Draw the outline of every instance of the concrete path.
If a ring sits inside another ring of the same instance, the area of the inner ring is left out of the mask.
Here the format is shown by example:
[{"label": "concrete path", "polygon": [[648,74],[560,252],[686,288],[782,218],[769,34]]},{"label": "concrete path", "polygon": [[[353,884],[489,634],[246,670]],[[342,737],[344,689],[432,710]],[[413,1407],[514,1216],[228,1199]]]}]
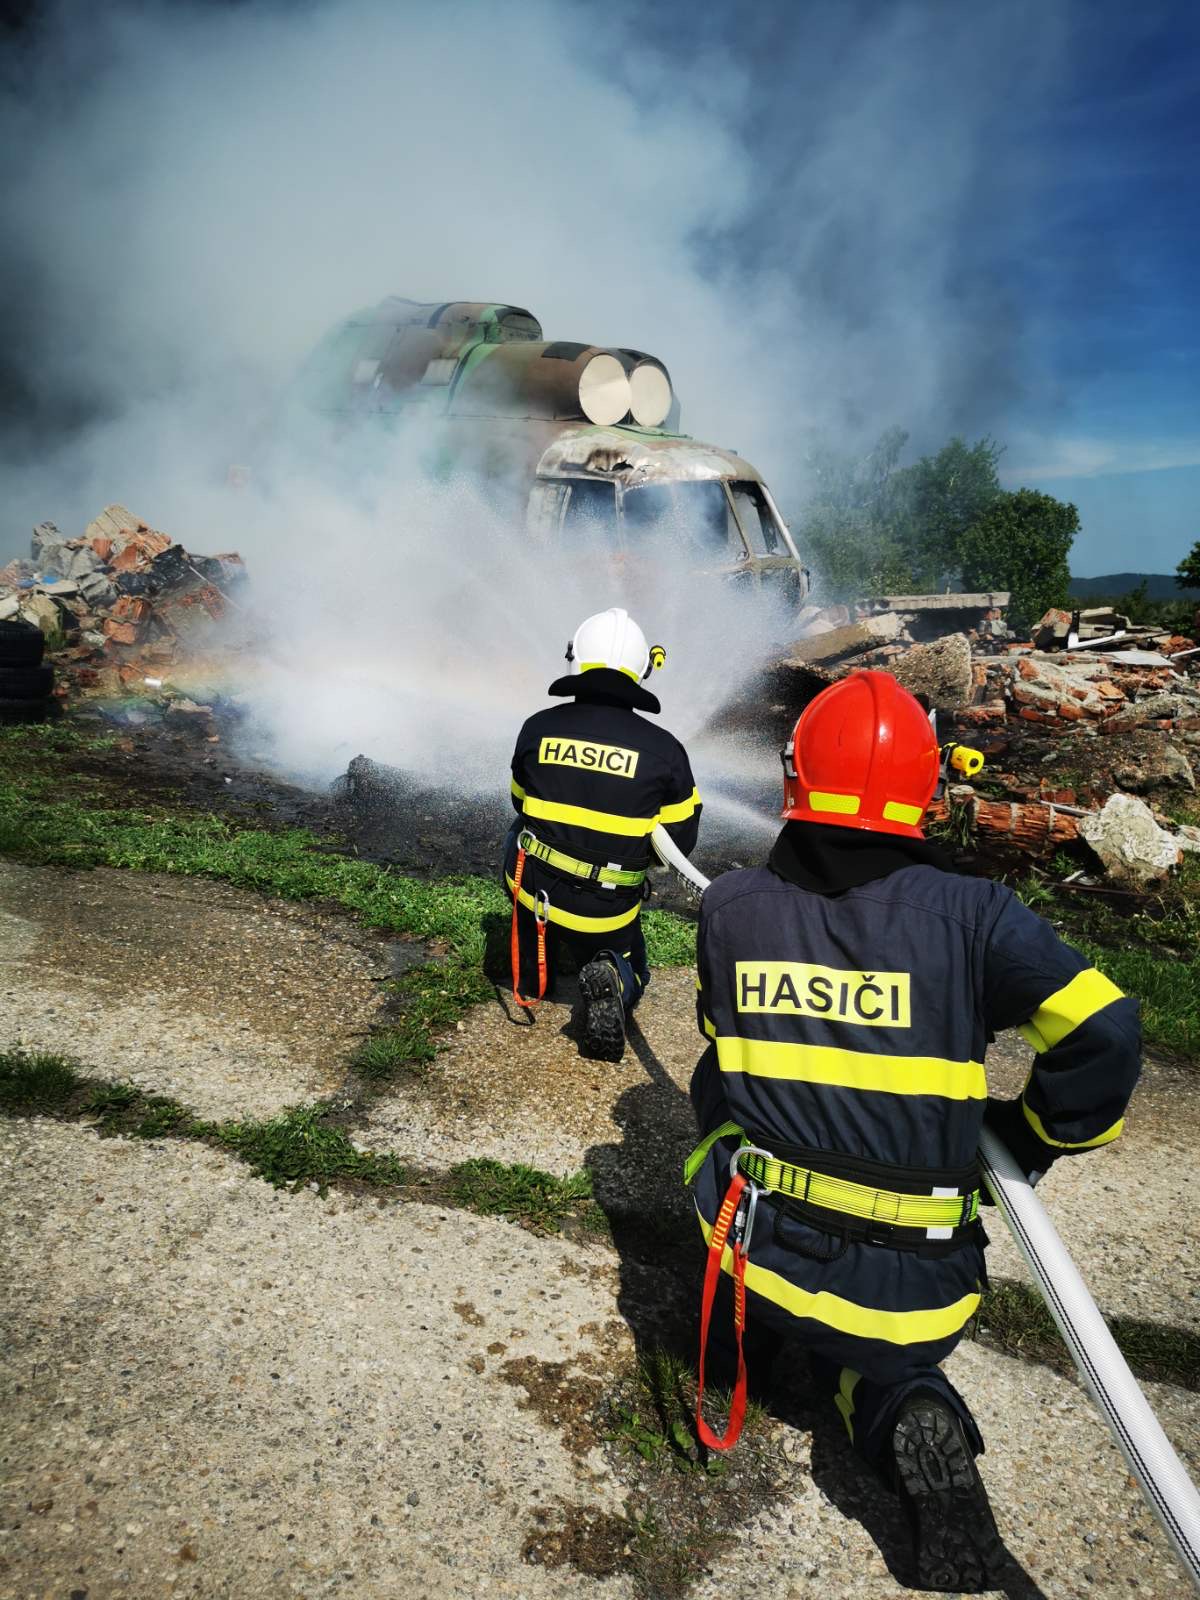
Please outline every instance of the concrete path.
[{"label": "concrete path", "polygon": [[[795,1377],[723,1481],[703,1484],[608,1439],[638,1351],[692,1337],[698,1289],[695,1247],[672,1243],[689,1221],[677,1165],[692,1136],[684,1088],[698,1052],[691,974],[657,973],[623,1064],[582,1063],[565,1032],[570,1008],[547,1005],[532,1028],[510,1019],[501,1001],[475,1009],[423,1082],[381,1095],[354,1138],[437,1167],[477,1154],[568,1172],[589,1164],[614,1231],[607,1244],[548,1238],[461,1212],[354,1195],[276,1192],[226,1155],[189,1142],[100,1139],[87,1125],[0,1121],[4,1445],[0,1600],[353,1595],[666,1597],[754,1592],[761,1600],[904,1595],[906,1544],[896,1503],[858,1473],[834,1423]],[[374,1016],[387,953],[340,919],[196,881],[97,872],[77,876],[0,866],[0,1046],[23,1041],[78,1056],[98,1075],[133,1079],[214,1115],[261,1115],[341,1086],[348,1057]],[[948,1364],[989,1440],[983,1467],[1002,1530],[1022,1568],[1009,1595],[1180,1597],[1186,1584],[1084,1393],[1069,1379],[966,1342]],[[1051,1173],[1046,1200],[1105,1310],[1196,1327],[1196,1279],[1183,1245],[1197,1236],[1196,1091],[1191,1077],[1151,1065],[1119,1146]],[[1173,1440],[1200,1476],[1200,1396],[1157,1385],[1150,1396]],[[670,1578],[707,1505],[718,1530],[691,1585]],[[1005,1093],[1020,1086],[1023,1047],[1006,1046],[989,1065]],[[997,1226],[992,1271],[1021,1275]]]}]

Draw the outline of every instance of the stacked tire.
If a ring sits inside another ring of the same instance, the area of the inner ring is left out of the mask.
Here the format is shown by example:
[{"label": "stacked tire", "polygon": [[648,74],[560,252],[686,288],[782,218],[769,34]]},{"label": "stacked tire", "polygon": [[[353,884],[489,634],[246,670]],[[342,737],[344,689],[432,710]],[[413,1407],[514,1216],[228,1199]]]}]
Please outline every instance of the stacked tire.
[{"label": "stacked tire", "polygon": [[45,640],[40,627],[22,620],[0,620],[0,723],[39,721],[50,711],[54,679],[53,668],[44,662]]}]

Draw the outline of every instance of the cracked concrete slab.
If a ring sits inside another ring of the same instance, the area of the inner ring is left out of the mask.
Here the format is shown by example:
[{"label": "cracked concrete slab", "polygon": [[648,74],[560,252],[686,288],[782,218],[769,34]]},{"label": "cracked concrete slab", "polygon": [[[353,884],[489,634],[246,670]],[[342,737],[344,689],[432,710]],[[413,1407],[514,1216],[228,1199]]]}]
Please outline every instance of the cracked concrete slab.
[{"label": "cracked concrete slab", "polygon": [[207,1117],[263,1117],[296,1102],[330,1093],[343,1079],[348,1058],[373,1023],[379,1004],[379,984],[390,975],[383,943],[359,932],[347,919],[202,879],[101,869],[80,874],[0,862],[0,1036],[7,1043],[77,1056],[99,1075],[127,1079],[144,1088],[177,1097]]},{"label": "cracked concrete slab", "polygon": [[[621,1600],[636,1593],[629,1570],[598,1578],[569,1564],[538,1566],[525,1557],[529,1536],[564,1507],[619,1518],[629,1486],[575,1417],[525,1403],[512,1366],[583,1363],[597,1392],[633,1357],[629,1333],[614,1315],[618,1258],[605,1247],[534,1238],[509,1225],[431,1207],[273,1191],[223,1155],[193,1144],[102,1140],[81,1126],[34,1121],[5,1124],[0,1184],[6,1239],[3,1542],[0,1546],[0,1600],[86,1591],[92,1597],[352,1594],[378,1600],[415,1588],[453,1600],[486,1592],[532,1600],[574,1594]],[[1033,1581],[1011,1593],[1067,1598],[1128,1590],[1160,1600],[1180,1594],[1180,1575],[1095,1413],[1074,1382],[965,1344],[949,1363],[990,1440],[983,1465],[1004,1535]],[[748,1590],[771,1600],[809,1594],[896,1596],[909,1592],[887,1566],[902,1542],[897,1507],[858,1471],[833,1424],[797,1381],[769,1428],[779,1467],[748,1524],[732,1532],[691,1591],[700,1600]],[[1177,1445],[1195,1450],[1198,1398],[1159,1388],[1154,1402]]]}]

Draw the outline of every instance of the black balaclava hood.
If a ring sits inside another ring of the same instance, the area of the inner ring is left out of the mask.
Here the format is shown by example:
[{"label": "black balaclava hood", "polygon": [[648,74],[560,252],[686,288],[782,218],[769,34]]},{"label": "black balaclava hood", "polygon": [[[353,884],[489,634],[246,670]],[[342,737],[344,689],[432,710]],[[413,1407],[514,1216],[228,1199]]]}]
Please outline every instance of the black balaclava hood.
[{"label": "black balaclava hood", "polygon": [[768,866],[780,877],[801,888],[828,896],[858,887],[908,866],[926,865],[945,872],[955,872],[949,857],[936,845],[923,839],[806,821],[786,821],[769,855]]},{"label": "black balaclava hood", "polygon": [[656,714],[661,710],[660,702],[655,696],[625,673],[615,668],[593,667],[586,672],[566,675],[555,680],[549,687],[547,693],[555,697],[573,697],[581,701],[612,704]]}]

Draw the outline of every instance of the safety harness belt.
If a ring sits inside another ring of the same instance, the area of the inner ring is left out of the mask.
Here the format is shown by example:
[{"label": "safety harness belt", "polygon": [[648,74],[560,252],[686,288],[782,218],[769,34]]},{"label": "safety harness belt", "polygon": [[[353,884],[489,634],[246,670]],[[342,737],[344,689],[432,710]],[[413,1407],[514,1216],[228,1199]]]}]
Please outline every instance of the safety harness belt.
[{"label": "safety harness belt", "polygon": [[586,862],[554,848],[537,839],[531,831],[526,829],[518,835],[518,845],[521,850],[557,870],[595,882],[607,887],[638,887],[646,880],[646,869],[624,869],[614,863],[607,866]]}]

